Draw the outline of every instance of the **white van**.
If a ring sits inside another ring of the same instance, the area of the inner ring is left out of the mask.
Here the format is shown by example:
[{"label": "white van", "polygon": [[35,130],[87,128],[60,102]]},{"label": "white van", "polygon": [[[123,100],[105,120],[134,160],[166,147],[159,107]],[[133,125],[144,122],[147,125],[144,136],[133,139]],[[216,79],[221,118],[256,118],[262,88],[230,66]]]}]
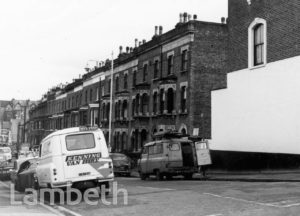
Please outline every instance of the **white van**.
[{"label": "white van", "polygon": [[76,127],[61,130],[52,133],[42,140],[40,148],[40,159],[37,168],[37,176],[38,184],[40,188],[44,187],[57,188],[74,187],[79,189],[88,188],[104,185],[109,189],[109,182],[113,181],[114,177],[113,170],[113,166],[102,130],[96,127]]}]

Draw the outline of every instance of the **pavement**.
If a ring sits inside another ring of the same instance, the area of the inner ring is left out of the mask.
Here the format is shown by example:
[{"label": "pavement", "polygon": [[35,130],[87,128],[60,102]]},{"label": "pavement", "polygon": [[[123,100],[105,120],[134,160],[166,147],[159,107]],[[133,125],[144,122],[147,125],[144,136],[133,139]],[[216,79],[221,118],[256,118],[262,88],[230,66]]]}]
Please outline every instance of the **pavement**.
[{"label": "pavement", "polygon": [[[253,171],[226,171],[208,170],[205,177],[199,174],[194,174],[193,178],[196,180],[217,181],[233,181],[256,182],[300,182],[300,169],[298,170],[275,170]],[[132,171],[131,176],[135,177],[139,177],[139,173],[136,170]]]}]

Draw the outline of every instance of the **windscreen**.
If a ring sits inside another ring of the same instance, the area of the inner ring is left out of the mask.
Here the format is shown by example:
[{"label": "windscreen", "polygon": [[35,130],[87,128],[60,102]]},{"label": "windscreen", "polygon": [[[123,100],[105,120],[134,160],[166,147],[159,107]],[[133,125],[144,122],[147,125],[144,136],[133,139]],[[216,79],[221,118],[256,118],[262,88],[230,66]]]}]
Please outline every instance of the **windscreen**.
[{"label": "windscreen", "polygon": [[11,152],[9,148],[2,148],[1,150],[0,148],[0,153],[10,153]]},{"label": "windscreen", "polygon": [[86,149],[90,149],[95,147],[94,133],[89,133],[87,134],[82,134],[70,135],[66,136],[66,147],[68,151],[81,150]]}]

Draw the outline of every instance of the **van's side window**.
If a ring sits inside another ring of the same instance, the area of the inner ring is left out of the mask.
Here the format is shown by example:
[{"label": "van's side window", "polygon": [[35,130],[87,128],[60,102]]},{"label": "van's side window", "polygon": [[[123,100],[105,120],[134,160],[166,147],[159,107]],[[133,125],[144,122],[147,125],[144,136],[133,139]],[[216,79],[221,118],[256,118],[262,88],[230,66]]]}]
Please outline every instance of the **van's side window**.
[{"label": "van's side window", "polygon": [[157,154],[159,154],[163,153],[163,148],[162,144],[157,144]]},{"label": "van's side window", "polygon": [[148,154],[148,147],[144,147],[143,150],[142,154]]},{"label": "van's side window", "polygon": [[180,149],[180,147],[178,143],[172,143],[174,144],[170,144],[170,150],[173,151],[179,151]]},{"label": "van's side window", "polygon": [[150,156],[152,154],[154,154],[154,146],[149,146],[149,152]]},{"label": "van's side window", "polygon": [[41,156],[43,156],[51,153],[51,142],[49,141],[42,144],[42,152]]},{"label": "van's side window", "polygon": [[162,149],[163,151],[162,144],[156,144],[152,146],[149,146],[149,154],[161,154],[163,152]]}]

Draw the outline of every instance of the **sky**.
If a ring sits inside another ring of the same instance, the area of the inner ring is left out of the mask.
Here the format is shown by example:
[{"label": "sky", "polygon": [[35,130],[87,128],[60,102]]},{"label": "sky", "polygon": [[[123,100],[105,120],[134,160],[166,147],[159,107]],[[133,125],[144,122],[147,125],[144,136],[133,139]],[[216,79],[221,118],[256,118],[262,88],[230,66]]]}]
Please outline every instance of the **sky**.
[{"label": "sky", "polygon": [[116,0],[12,0],[6,1],[0,0],[0,100],[22,99],[39,100],[48,89],[62,83],[68,83],[86,72],[84,69],[87,64],[91,67],[95,65],[95,60],[104,61],[110,57],[113,51],[115,58],[119,53],[119,46],[123,46],[123,51],[126,46],[133,47],[135,38],[141,41],[145,38],[148,42],[154,34],[154,26],[162,25],[164,33],[174,28],[179,19],[179,13],[187,12],[192,15],[197,14],[199,20],[203,21],[220,22],[222,17],[227,17],[227,0]]}]

